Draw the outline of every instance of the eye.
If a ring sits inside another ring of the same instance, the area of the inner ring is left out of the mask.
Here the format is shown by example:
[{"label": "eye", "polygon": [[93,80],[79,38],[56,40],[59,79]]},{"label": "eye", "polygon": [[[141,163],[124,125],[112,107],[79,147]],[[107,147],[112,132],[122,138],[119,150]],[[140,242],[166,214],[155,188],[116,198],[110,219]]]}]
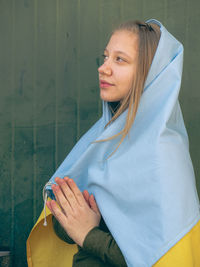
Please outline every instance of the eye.
[{"label": "eye", "polygon": [[102,57],[103,57],[103,61],[107,61],[105,60],[109,57],[107,55],[103,54]]},{"label": "eye", "polygon": [[124,62],[126,61],[122,58],[118,56],[116,57],[116,61],[120,62]]}]

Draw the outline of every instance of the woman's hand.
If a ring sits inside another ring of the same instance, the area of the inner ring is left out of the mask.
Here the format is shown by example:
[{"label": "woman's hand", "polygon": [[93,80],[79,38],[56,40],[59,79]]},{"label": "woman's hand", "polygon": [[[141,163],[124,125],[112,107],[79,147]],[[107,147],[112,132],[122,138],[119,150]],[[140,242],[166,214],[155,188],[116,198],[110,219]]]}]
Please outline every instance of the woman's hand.
[{"label": "woman's hand", "polygon": [[89,195],[88,191],[84,190],[83,195],[73,180],[66,177],[63,179],[55,178],[56,185],[52,185],[52,189],[55,196],[56,200],[47,201],[47,205],[50,210],[68,234],[78,245],[82,247],[84,240],[86,236],[89,231],[100,223],[101,215],[93,195]]}]

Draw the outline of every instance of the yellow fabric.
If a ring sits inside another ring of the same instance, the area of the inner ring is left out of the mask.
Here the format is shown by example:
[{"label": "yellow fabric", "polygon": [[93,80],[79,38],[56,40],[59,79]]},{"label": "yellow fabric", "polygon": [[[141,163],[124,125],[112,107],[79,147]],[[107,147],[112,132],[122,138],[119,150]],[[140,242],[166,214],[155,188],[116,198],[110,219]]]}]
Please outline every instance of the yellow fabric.
[{"label": "yellow fabric", "polygon": [[[77,251],[77,246],[68,244],[59,239],[55,234],[52,227],[51,215],[49,210],[47,208],[47,227],[43,226],[44,219],[44,212],[42,212],[37,222],[31,232],[29,237],[27,241],[27,255],[28,267],[72,267],[72,260],[73,256]],[[153,267],[200,267],[200,220],[195,226],[158,261]]]},{"label": "yellow fabric", "polygon": [[53,217],[47,207],[47,226],[43,226],[44,220],[44,210],[41,214],[37,222],[33,228],[31,232],[27,241],[27,257],[28,267],[72,267],[72,262],[73,256],[77,251],[78,249],[76,244],[71,245],[66,243],[57,237],[53,229],[51,217]]},{"label": "yellow fabric", "polygon": [[200,267],[200,221],[198,221],[198,222],[181,240],[176,244],[155,264],[154,263],[154,267]]}]

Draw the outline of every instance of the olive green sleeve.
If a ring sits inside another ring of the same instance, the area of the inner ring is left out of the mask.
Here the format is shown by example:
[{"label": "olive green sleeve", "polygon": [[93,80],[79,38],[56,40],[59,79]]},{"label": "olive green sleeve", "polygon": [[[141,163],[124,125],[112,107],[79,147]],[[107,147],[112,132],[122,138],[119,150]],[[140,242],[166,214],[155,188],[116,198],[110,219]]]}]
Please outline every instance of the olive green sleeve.
[{"label": "olive green sleeve", "polygon": [[[127,267],[127,265],[123,256],[117,244],[111,234],[100,229],[98,225],[89,231],[84,240],[82,249],[86,252],[98,258],[107,265],[108,263],[117,267]],[[52,220],[53,228],[56,234],[60,239],[69,244],[75,244],[75,242],[69,236],[54,216],[52,216]]]},{"label": "olive green sleeve", "polygon": [[101,259],[104,263],[107,263],[112,264],[117,267],[126,267],[127,265],[123,256],[116,242],[110,233],[111,232],[106,232],[102,231],[98,226],[96,227],[95,227],[91,230],[89,232],[85,238],[83,244],[83,249],[89,253],[90,253],[96,256]]},{"label": "olive green sleeve", "polygon": [[75,243],[69,236],[60,224],[53,215],[52,218],[52,223],[54,231],[59,238],[65,242],[69,243],[70,244],[75,244]]}]

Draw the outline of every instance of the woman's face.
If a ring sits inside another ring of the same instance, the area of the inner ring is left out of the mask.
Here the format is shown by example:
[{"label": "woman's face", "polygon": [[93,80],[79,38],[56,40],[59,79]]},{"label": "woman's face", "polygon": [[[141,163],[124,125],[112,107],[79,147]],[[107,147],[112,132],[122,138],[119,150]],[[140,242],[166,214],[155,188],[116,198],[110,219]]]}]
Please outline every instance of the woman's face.
[{"label": "woman's face", "polygon": [[138,51],[138,39],[137,34],[124,30],[115,32],[111,37],[105,49],[104,54],[104,63],[98,68],[99,76],[100,96],[102,100],[110,102],[121,101],[125,97],[132,86],[133,81],[136,74],[137,61]]}]

